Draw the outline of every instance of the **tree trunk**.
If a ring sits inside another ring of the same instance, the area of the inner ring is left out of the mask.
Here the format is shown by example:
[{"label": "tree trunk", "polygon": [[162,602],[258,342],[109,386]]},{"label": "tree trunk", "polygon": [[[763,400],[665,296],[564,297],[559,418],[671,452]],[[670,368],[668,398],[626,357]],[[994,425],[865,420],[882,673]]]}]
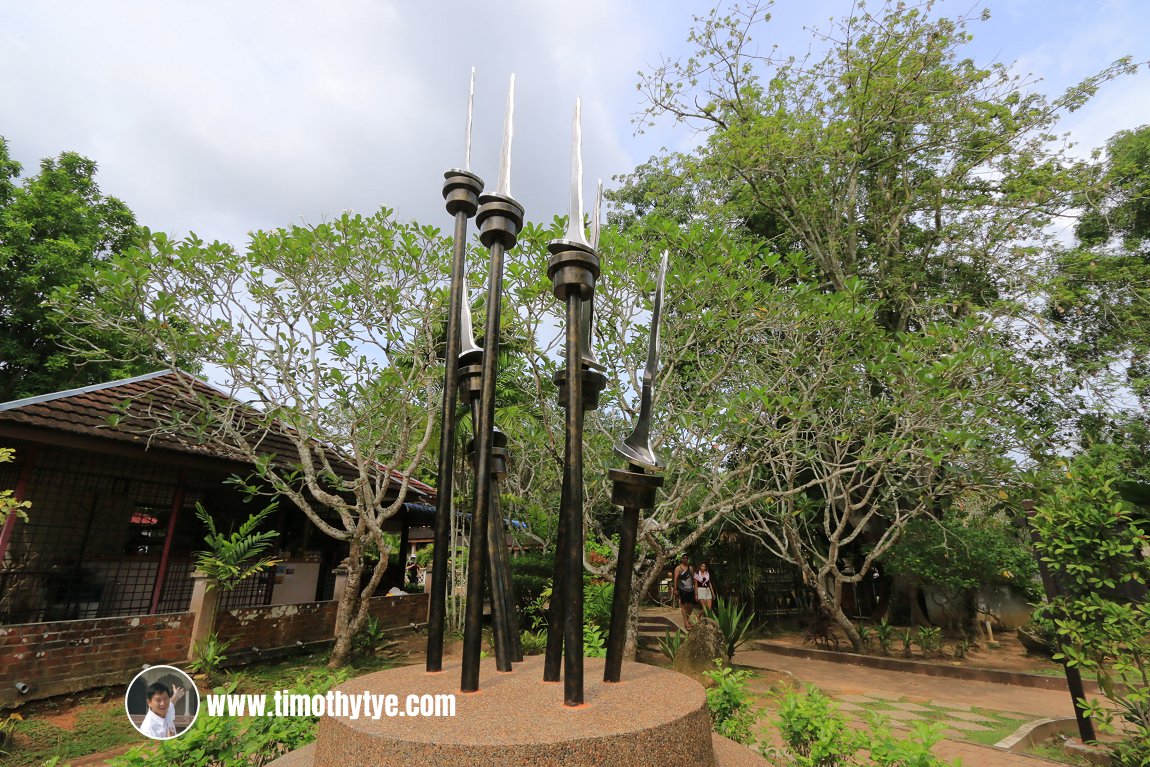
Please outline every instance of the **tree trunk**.
[{"label": "tree trunk", "polygon": [[833,587],[829,589],[819,588],[819,595],[822,606],[844,632],[851,643],[853,651],[859,654],[863,653],[863,645],[861,636],[852,622],[841,609],[841,585],[835,578]]},{"label": "tree trunk", "polygon": [[338,668],[346,664],[350,656],[354,632],[353,619],[357,612],[360,598],[360,587],[362,576],[361,548],[357,540],[352,539],[347,567],[348,572],[346,585],[337,608],[335,642],[330,660],[326,666],[330,669]]},{"label": "tree trunk", "polygon": [[636,579],[632,583],[626,627],[626,636],[623,656],[625,660],[635,660],[637,656],[637,637],[638,631],[637,627],[639,607],[643,591],[642,584],[642,579]]}]

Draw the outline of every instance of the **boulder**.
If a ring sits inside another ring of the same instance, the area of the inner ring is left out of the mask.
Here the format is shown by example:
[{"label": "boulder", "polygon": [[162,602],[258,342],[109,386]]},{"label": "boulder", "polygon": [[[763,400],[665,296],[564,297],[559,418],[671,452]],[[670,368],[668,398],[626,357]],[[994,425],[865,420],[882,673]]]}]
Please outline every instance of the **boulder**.
[{"label": "boulder", "polygon": [[705,686],[710,686],[714,683],[702,673],[714,670],[716,658],[726,662],[725,641],[724,636],[717,622],[708,617],[704,617],[692,628],[676,654],[673,663],[673,669],[695,679]]}]

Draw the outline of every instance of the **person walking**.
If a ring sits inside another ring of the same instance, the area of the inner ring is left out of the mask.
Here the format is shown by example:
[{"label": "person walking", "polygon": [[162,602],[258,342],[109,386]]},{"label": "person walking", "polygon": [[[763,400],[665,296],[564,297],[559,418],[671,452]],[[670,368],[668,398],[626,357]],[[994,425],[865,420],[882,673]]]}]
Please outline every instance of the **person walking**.
[{"label": "person walking", "polygon": [[676,597],[682,613],[684,629],[688,630],[692,627],[690,617],[697,603],[695,573],[690,563],[688,555],[684,554],[681,559],[672,576],[676,593]]},{"label": "person walking", "polygon": [[705,615],[711,612],[715,593],[713,581],[707,562],[702,562],[699,567],[694,576],[697,601]]}]

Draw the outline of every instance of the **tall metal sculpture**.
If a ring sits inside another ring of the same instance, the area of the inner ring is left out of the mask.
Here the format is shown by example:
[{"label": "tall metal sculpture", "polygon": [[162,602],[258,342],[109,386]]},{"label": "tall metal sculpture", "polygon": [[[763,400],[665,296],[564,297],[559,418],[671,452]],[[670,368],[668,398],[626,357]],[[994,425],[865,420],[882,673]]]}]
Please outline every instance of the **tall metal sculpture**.
[{"label": "tall metal sculpture", "polygon": [[[430,606],[427,672],[441,671],[449,552],[455,452],[455,405],[457,396],[470,406],[474,438],[467,447],[474,472],[474,502],[470,533],[461,692],[478,691],[484,578],[490,587],[497,670],[507,672],[522,656],[497,486],[507,471],[507,438],[494,424],[504,254],[516,245],[525,210],[510,193],[510,158],[514,104],[514,74],[511,79],[497,193],[483,194],[483,182],[470,171],[471,118],[475,71],[468,102],[466,168],[447,171],[443,194],[455,224],[439,460],[439,484]],[[584,702],[583,645],[583,426],[585,410],[594,410],[607,381],[591,347],[594,288],[600,272],[598,252],[601,183],[596,200],[591,243],[584,236],[583,217],[580,105],[577,100],[573,122],[569,224],[564,237],[550,242],[548,273],[556,297],[565,303],[565,367],[556,374],[561,406],[565,409],[565,454],[557,548],[544,675],[546,681],[559,681],[561,660],[565,705],[578,706]],[[652,337],[636,431],[615,449],[629,461],[630,470],[612,470],[613,500],[624,507],[624,529],[613,609],[607,679],[618,682],[639,510],[654,505],[654,491],[663,481],[652,473],[662,468],[648,444],[657,349],[657,334],[666,261],[665,255],[652,320]],[[467,220],[475,215],[481,242],[489,252],[484,346],[474,343],[465,272]]]},{"label": "tall metal sculpture", "polygon": [[468,221],[477,212],[479,195],[483,188],[483,181],[470,171],[471,138],[475,72],[472,68],[467,115],[465,161],[463,169],[453,169],[446,172],[443,190],[447,211],[455,217],[454,241],[449,301],[438,472],[438,488],[429,611],[426,668],[428,672],[441,672],[446,609],[447,571],[450,545],[450,522],[453,511],[453,486],[456,432],[455,427],[455,406],[458,392],[457,381],[461,344],[460,321],[462,307],[466,306],[465,261]]},{"label": "tall metal sculpture", "polygon": [[[577,100],[573,123],[571,200],[568,228],[564,238],[551,241],[547,249],[552,255],[548,268],[555,296],[565,303],[565,359],[561,403],[565,410],[565,461],[560,507],[560,541],[557,546],[552,602],[563,610],[560,625],[549,625],[549,667],[545,667],[545,680],[553,680],[557,641],[553,636],[562,633],[564,698],[565,706],[579,706],[584,700],[583,669],[583,463],[583,409],[601,388],[600,375],[590,369],[594,361],[584,334],[584,309],[593,299],[595,283],[600,273],[598,255],[586,239],[583,229],[580,105]],[[584,376],[589,373],[588,394],[584,396]]]},{"label": "tall metal sculpture", "polygon": [[609,476],[612,481],[612,503],[623,507],[623,513],[604,676],[604,682],[620,682],[635,558],[635,548],[640,510],[654,508],[657,489],[663,484],[663,478],[654,472],[661,472],[664,467],[652,448],[650,434],[655,379],[658,366],[658,341],[668,254],[664,251],[657,282],[650,330],[647,360],[643,376],[639,415],[633,433],[615,447],[615,452],[629,463],[628,469],[610,469]]},{"label": "tall metal sculpture", "polygon": [[[510,167],[514,105],[514,76],[512,74],[500,163],[500,177],[496,193],[481,195],[476,219],[481,243],[489,250],[487,303],[478,422],[475,440],[475,493],[469,549],[467,601],[466,607],[461,682],[462,692],[478,691],[481,642],[484,573],[488,566],[492,496],[495,392],[499,351],[500,316],[504,254],[515,246],[523,224],[524,208],[510,196]],[[493,580],[492,613],[497,626],[505,621],[504,602],[494,594],[496,586]],[[503,671],[511,671],[510,654],[505,642],[502,657],[497,657],[497,667]]]}]

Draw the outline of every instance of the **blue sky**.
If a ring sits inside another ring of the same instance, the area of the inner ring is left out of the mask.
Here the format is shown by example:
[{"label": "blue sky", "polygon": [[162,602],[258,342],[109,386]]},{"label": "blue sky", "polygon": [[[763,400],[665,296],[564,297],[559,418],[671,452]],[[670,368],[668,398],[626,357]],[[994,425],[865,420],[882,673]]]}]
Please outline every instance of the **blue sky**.
[{"label": "blue sky", "polygon": [[[143,223],[157,230],[242,242],[247,231],[327,218],[345,209],[369,211],[384,203],[405,216],[448,228],[439,192],[443,171],[463,161],[464,112],[470,67],[478,68],[473,167],[494,189],[508,76],[517,73],[513,191],[535,221],[566,213],[571,115],[577,95],[583,102],[585,199],[592,200],[595,178],[625,173],[663,146],[688,147],[696,138],[689,129],[666,122],[642,136],[634,136],[633,115],[640,110],[636,72],[666,57],[682,56],[692,15],[706,13],[709,3],[616,0],[417,3],[385,0],[200,2],[0,0],[0,130],[15,157],[31,171],[40,157],[75,149],[99,162],[101,188],[127,201]],[[977,62],[1017,62],[1017,71],[1043,78],[1036,88],[1053,95],[1123,55],[1150,60],[1150,3],[1053,0],[945,1],[939,8],[954,15],[989,6],[991,20],[974,24],[970,54]],[[1150,70],[1144,64],[1137,75],[1109,85],[1088,107],[1068,117],[1063,126],[1086,151],[1119,130],[1150,123]],[[853,4],[839,0],[779,0],[770,23],[756,32],[757,45],[801,53],[811,39],[807,29],[849,12]]]}]

